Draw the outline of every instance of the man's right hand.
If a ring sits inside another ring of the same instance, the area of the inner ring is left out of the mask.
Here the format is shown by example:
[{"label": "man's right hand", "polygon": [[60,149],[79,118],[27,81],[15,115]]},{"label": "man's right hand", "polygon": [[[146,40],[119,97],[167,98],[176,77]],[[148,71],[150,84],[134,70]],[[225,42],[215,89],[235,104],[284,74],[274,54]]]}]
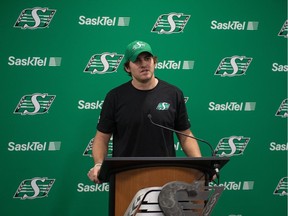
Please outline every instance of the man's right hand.
[{"label": "man's right hand", "polygon": [[101,168],[101,165],[103,164],[98,163],[93,166],[95,167],[93,167],[89,170],[87,175],[92,182],[93,180],[93,182],[98,184],[102,183],[98,178],[99,172]]}]

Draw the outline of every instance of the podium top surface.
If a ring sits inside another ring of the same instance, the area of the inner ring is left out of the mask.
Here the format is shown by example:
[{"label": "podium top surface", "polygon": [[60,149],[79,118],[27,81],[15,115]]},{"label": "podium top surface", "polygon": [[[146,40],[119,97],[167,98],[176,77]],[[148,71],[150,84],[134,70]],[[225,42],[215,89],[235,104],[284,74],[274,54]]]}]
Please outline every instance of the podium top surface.
[{"label": "podium top surface", "polygon": [[221,169],[230,159],[226,157],[112,157],[110,158],[106,158],[103,162],[99,175],[99,179],[104,182],[109,182],[111,175],[124,171],[135,169],[151,167],[159,167],[163,166],[178,167],[182,167],[198,169],[204,172],[208,172],[209,173],[216,168]]}]

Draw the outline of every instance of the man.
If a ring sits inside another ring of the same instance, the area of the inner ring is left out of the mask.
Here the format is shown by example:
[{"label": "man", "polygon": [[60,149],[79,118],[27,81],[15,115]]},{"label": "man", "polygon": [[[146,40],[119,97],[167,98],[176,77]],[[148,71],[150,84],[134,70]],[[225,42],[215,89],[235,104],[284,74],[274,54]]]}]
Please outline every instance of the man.
[{"label": "man", "polygon": [[[134,41],[128,45],[125,54],[125,59],[124,70],[131,76],[132,80],[113,89],[106,95],[100,116],[96,134],[93,143],[92,152],[95,165],[88,173],[90,180],[96,183],[100,183],[98,175],[102,163],[107,154],[108,148],[108,142],[113,134],[113,152],[112,156],[117,157],[163,157],[167,156],[171,157],[176,156],[174,145],[173,132],[163,129],[151,123],[151,119],[156,123],[182,132],[183,133],[193,136],[191,131],[183,95],[182,91],[176,87],[156,78],[154,72],[157,61],[157,57],[153,55],[152,49],[148,43],[141,41]],[[180,143],[186,155],[190,157],[201,157],[201,153],[197,141],[188,137],[177,134]]]}]

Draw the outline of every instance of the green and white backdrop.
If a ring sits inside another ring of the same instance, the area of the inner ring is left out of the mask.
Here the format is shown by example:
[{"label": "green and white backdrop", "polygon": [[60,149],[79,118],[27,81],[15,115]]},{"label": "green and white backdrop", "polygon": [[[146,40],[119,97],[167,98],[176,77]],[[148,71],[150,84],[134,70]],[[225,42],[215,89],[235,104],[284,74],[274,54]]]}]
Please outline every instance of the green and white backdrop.
[{"label": "green and white backdrop", "polygon": [[[212,215],[221,216],[287,215],[287,192],[288,188],[287,165],[287,69],[287,37],[288,33],[287,4],[286,0],[222,1],[183,0],[173,1],[136,1],[96,0],[68,1],[45,0],[9,1],[3,0],[0,9],[0,26],[1,30],[0,51],[0,82],[1,95],[0,152],[1,166],[0,214],[4,216],[24,215],[49,216],[108,215],[108,184],[94,185],[87,177],[87,172],[93,164],[91,156],[91,140],[94,136],[99,115],[106,92],[131,78],[123,70],[123,58],[126,45],[136,39],[150,43],[159,60],[156,70],[156,76],[181,88],[185,96],[192,130],[196,136],[208,140],[216,151],[217,155],[230,157],[230,161],[221,171],[221,183],[225,189]],[[209,147],[200,143],[203,156],[210,156]],[[175,136],[175,145],[178,157],[184,155]]]}]

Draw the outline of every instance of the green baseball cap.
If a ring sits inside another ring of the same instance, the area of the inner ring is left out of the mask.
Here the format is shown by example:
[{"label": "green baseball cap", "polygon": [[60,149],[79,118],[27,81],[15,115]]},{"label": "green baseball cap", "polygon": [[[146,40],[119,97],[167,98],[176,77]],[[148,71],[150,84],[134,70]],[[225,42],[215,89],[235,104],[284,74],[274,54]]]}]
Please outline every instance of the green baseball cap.
[{"label": "green baseball cap", "polygon": [[125,53],[125,62],[131,61],[134,62],[136,61],[138,55],[143,52],[149,52],[153,57],[153,53],[150,45],[147,43],[143,41],[135,40],[137,41],[134,41],[127,46]]}]

